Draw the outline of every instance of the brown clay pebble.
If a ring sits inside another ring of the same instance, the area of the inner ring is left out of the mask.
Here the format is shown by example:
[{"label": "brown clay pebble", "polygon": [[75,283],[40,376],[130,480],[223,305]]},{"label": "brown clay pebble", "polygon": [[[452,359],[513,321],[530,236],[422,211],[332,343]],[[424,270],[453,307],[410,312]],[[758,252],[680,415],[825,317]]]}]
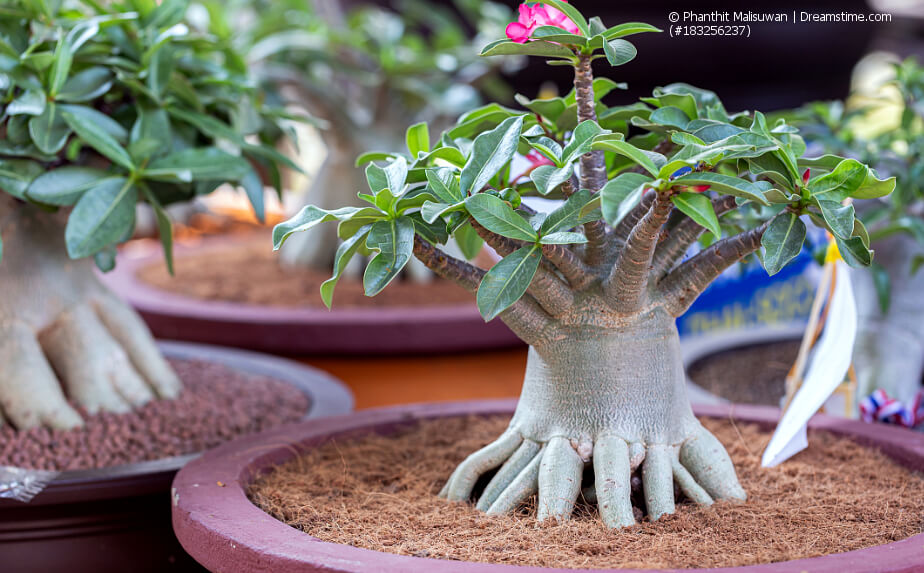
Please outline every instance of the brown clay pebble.
[{"label": "brown clay pebble", "polygon": [[307,397],[292,385],[265,377],[248,375],[219,364],[200,361],[170,360],[172,365],[183,382],[184,390],[176,400],[155,400],[128,414],[101,413],[90,416],[80,411],[86,421],[84,427],[71,430],[48,430],[43,427],[19,432],[8,426],[0,427],[0,464],[50,470],[66,470],[99,468],[200,452],[240,435],[253,433],[299,419],[306,413],[309,403]]},{"label": "brown clay pebble", "polygon": [[759,457],[771,434],[755,425],[706,418],[702,423],[727,446],[750,500],[743,504],[723,502],[704,508],[683,501],[675,514],[623,530],[606,530],[599,520],[595,506],[579,502],[574,519],[562,524],[536,524],[533,507],[524,507],[517,515],[490,517],[467,504],[450,503],[435,496],[448,476],[464,457],[494,439],[506,426],[508,419],[465,417],[426,421],[392,436],[368,435],[331,441],[268,473],[251,485],[249,494],[253,502],[273,516],[324,541],[399,554],[469,561],[564,568],[663,568],[728,567],[804,558],[880,545],[921,533],[924,522],[924,477],[899,466],[880,453],[827,433],[810,433],[810,448],[775,469],[761,469]]},{"label": "brown clay pebble", "polygon": [[[212,248],[205,252],[176,257],[175,276],[169,275],[163,263],[159,262],[141,269],[137,274],[140,280],[162,290],[198,299],[215,300],[273,306],[298,307],[306,306],[324,308],[319,292],[320,285],[330,277],[330,271],[284,268],[280,263],[278,254],[272,250],[271,235],[263,232],[255,232],[248,238],[239,239],[233,246]],[[475,304],[471,294],[450,282],[435,278],[423,283],[406,280],[403,275],[374,298],[365,295],[361,278],[344,277],[339,281],[333,300],[333,309],[388,306],[411,307],[462,304],[470,305]],[[478,259],[478,264],[490,268],[492,261]]]}]

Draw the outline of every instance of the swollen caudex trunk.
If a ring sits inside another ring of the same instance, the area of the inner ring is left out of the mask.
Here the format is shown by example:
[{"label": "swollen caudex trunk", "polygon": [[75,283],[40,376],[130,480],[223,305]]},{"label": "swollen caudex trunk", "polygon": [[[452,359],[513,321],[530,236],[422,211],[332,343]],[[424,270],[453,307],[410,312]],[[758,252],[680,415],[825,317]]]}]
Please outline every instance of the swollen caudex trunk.
[{"label": "swollen caudex trunk", "polygon": [[674,482],[695,503],[709,504],[718,499],[746,499],[726,450],[694,417],[686,393],[678,336],[672,317],[656,308],[615,328],[601,329],[585,325],[566,328],[566,334],[530,348],[524,384],[517,410],[508,429],[499,439],[466,459],[453,474],[442,493],[451,500],[468,500],[478,477],[500,466],[477,502],[479,508],[495,514],[510,511],[538,492],[538,519],[568,519],[580,492],[585,465],[593,466],[593,484],[603,521],[612,528],[635,523],[630,497],[632,473],[640,467],[648,515],[653,519],[674,511]]},{"label": "swollen caudex trunk", "polygon": [[857,338],[854,349],[854,365],[858,376],[860,397],[865,396],[880,388],[896,399],[910,403],[920,388],[924,364],[924,307],[921,303],[921,294],[924,289],[924,269],[912,275],[912,259],[921,252],[919,245],[914,238],[902,234],[875,242],[876,262],[884,267],[891,281],[889,310],[885,314],[881,310],[871,270],[867,269],[851,269],[850,274],[856,293],[859,320]]},{"label": "swollen caudex trunk", "polygon": [[54,428],[69,428],[81,425],[83,421],[66,399],[81,405],[90,413],[101,411],[124,412],[158,397],[175,398],[181,390],[180,381],[159,352],[150,333],[138,315],[101,284],[95,275],[93,259],[69,260],[64,247],[64,218],[0,194],[0,229],[3,241],[3,258],[0,264],[0,424],[9,423],[20,429],[42,425]]}]

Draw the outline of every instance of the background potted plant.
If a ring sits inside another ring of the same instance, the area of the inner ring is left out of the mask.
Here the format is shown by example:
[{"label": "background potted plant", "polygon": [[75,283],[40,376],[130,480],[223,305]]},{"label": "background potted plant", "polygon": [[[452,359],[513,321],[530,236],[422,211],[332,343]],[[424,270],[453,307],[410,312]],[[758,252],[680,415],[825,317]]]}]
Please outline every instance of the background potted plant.
[{"label": "background potted plant", "polygon": [[[102,434],[80,437],[91,419],[129,413],[164,399],[189,398],[179,375],[163,356],[140,317],[99,281],[94,268],[112,270],[117,246],[132,235],[137,202],[145,202],[155,210],[167,265],[172,265],[171,223],[163,206],[196,197],[226,182],[242,188],[261,207],[264,191],[254,165],[297,167],[254,135],[289,114],[267,106],[240,56],[232,48],[195,29],[184,17],[188,3],[181,0],[106,3],[17,0],[0,7],[0,87],[2,94],[0,157],[0,291],[0,430],[4,431],[7,460],[13,444],[27,444],[26,463],[38,461],[37,440],[58,453],[61,467],[71,467],[65,458],[81,459],[83,449],[106,445]],[[61,476],[58,484],[85,504],[70,505],[54,517],[55,508],[39,507],[32,518],[67,523],[64,513],[112,512],[112,506],[92,500],[163,493],[183,458],[148,467]],[[330,379],[300,369],[310,380],[301,389],[316,402],[294,416],[348,411],[350,395]],[[269,374],[246,359],[203,349],[172,346],[171,358],[214,360],[243,372]],[[124,523],[126,513],[164,535],[164,513],[150,511],[150,497],[135,514],[127,509],[113,518]],[[6,499],[1,513],[26,524],[28,508],[9,509]],[[241,394],[252,394],[264,385],[239,380]],[[63,499],[53,483],[47,496],[36,501]],[[16,537],[16,527],[3,525],[5,542]],[[269,410],[276,398],[268,394],[260,398]],[[3,483],[4,498],[18,485]],[[186,419],[192,433],[195,417]],[[289,382],[299,379],[289,371]]]}]

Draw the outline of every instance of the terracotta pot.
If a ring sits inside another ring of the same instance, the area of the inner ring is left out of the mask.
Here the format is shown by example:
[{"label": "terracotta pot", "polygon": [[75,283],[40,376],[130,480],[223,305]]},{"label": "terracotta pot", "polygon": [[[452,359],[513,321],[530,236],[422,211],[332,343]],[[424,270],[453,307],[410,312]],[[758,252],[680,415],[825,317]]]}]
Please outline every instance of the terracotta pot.
[{"label": "terracotta pot", "polygon": [[[402,406],[309,422],[232,441],[188,464],[176,477],[173,488],[173,520],[175,533],[187,552],[211,571],[229,572],[246,571],[409,572],[496,572],[527,573],[546,569],[420,558],[379,552],[322,541],[282,523],[249,502],[244,489],[256,475],[295,456],[300,448],[311,447],[338,435],[365,430],[387,433],[416,420],[468,415],[513,414],[516,400],[502,400]],[[871,548],[810,559],[737,568],[733,570],[750,573],[776,573],[802,571],[816,573],[924,571],[924,533],[905,540]],[[916,471],[924,471],[924,435],[896,428],[877,426],[817,415],[809,427],[849,437],[859,443],[877,447],[897,462]],[[699,416],[726,417],[772,426],[778,419],[779,411],[768,407],[714,405],[693,407]],[[213,486],[219,480],[227,486]],[[714,569],[715,573],[731,569]]]},{"label": "terracotta pot", "polygon": [[[200,567],[181,548],[172,533],[168,505],[170,485],[177,471],[197,454],[101,469],[63,472],[28,504],[0,498],[0,572],[66,571],[70,572],[179,571],[202,571]],[[251,374],[268,376],[298,386],[312,400],[306,418],[343,414],[352,410],[352,396],[342,384],[323,372],[282,359],[248,352],[184,343],[160,343],[166,357],[209,360]]]},{"label": "terracotta pot", "polygon": [[[100,277],[106,284],[139,312],[156,337],[236,347],[287,355],[384,355],[457,352],[505,348],[524,345],[503,323],[497,320],[486,323],[473,303],[417,308],[381,308],[329,310],[323,308],[277,307],[196,299],[158,289],[138,279],[136,275],[141,268],[163,261],[159,248],[142,254],[126,252],[120,253],[116,269]],[[178,257],[205,249],[228,249],[236,238],[217,237],[205,240],[200,247],[178,246],[175,253]]]}]

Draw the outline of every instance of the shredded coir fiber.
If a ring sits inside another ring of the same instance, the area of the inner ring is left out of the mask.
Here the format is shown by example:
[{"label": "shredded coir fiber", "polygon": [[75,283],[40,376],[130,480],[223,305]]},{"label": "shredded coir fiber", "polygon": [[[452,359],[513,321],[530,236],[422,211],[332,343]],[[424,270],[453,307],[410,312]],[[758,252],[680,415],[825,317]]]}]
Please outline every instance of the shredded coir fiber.
[{"label": "shredded coir fiber", "polygon": [[[199,299],[272,306],[325,308],[319,293],[320,285],[330,277],[330,271],[307,268],[287,268],[281,264],[278,252],[273,252],[271,235],[264,232],[254,232],[249,237],[235,239],[236,242],[226,247],[212,247],[202,252],[177,256],[175,263],[175,275],[171,277],[162,261],[138,270],[138,279],[161,290]],[[376,297],[366,297],[361,277],[343,277],[338,284],[333,300],[334,309],[373,307],[410,307],[473,304],[472,295],[467,291],[447,281],[435,278],[426,282],[415,282],[402,275]],[[490,259],[479,263],[491,267]]]},{"label": "shredded coir fiber", "polygon": [[563,524],[537,524],[532,507],[524,507],[516,516],[490,517],[466,504],[446,502],[435,495],[463,457],[494,439],[506,427],[507,418],[462,417],[427,421],[391,436],[367,435],[328,442],[259,478],[249,489],[250,500],[274,517],[325,541],[398,554],[443,559],[564,568],[663,568],[726,567],[791,560],[853,550],[900,540],[921,532],[924,521],[924,478],[895,464],[881,453],[827,433],[811,433],[809,448],[775,469],[762,469],[758,460],[771,435],[755,425],[708,419],[702,421],[728,448],[750,500],[743,504],[722,503],[706,508],[682,502],[674,515],[623,530],[606,530],[599,521],[595,506],[580,502],[575,518]]}]

